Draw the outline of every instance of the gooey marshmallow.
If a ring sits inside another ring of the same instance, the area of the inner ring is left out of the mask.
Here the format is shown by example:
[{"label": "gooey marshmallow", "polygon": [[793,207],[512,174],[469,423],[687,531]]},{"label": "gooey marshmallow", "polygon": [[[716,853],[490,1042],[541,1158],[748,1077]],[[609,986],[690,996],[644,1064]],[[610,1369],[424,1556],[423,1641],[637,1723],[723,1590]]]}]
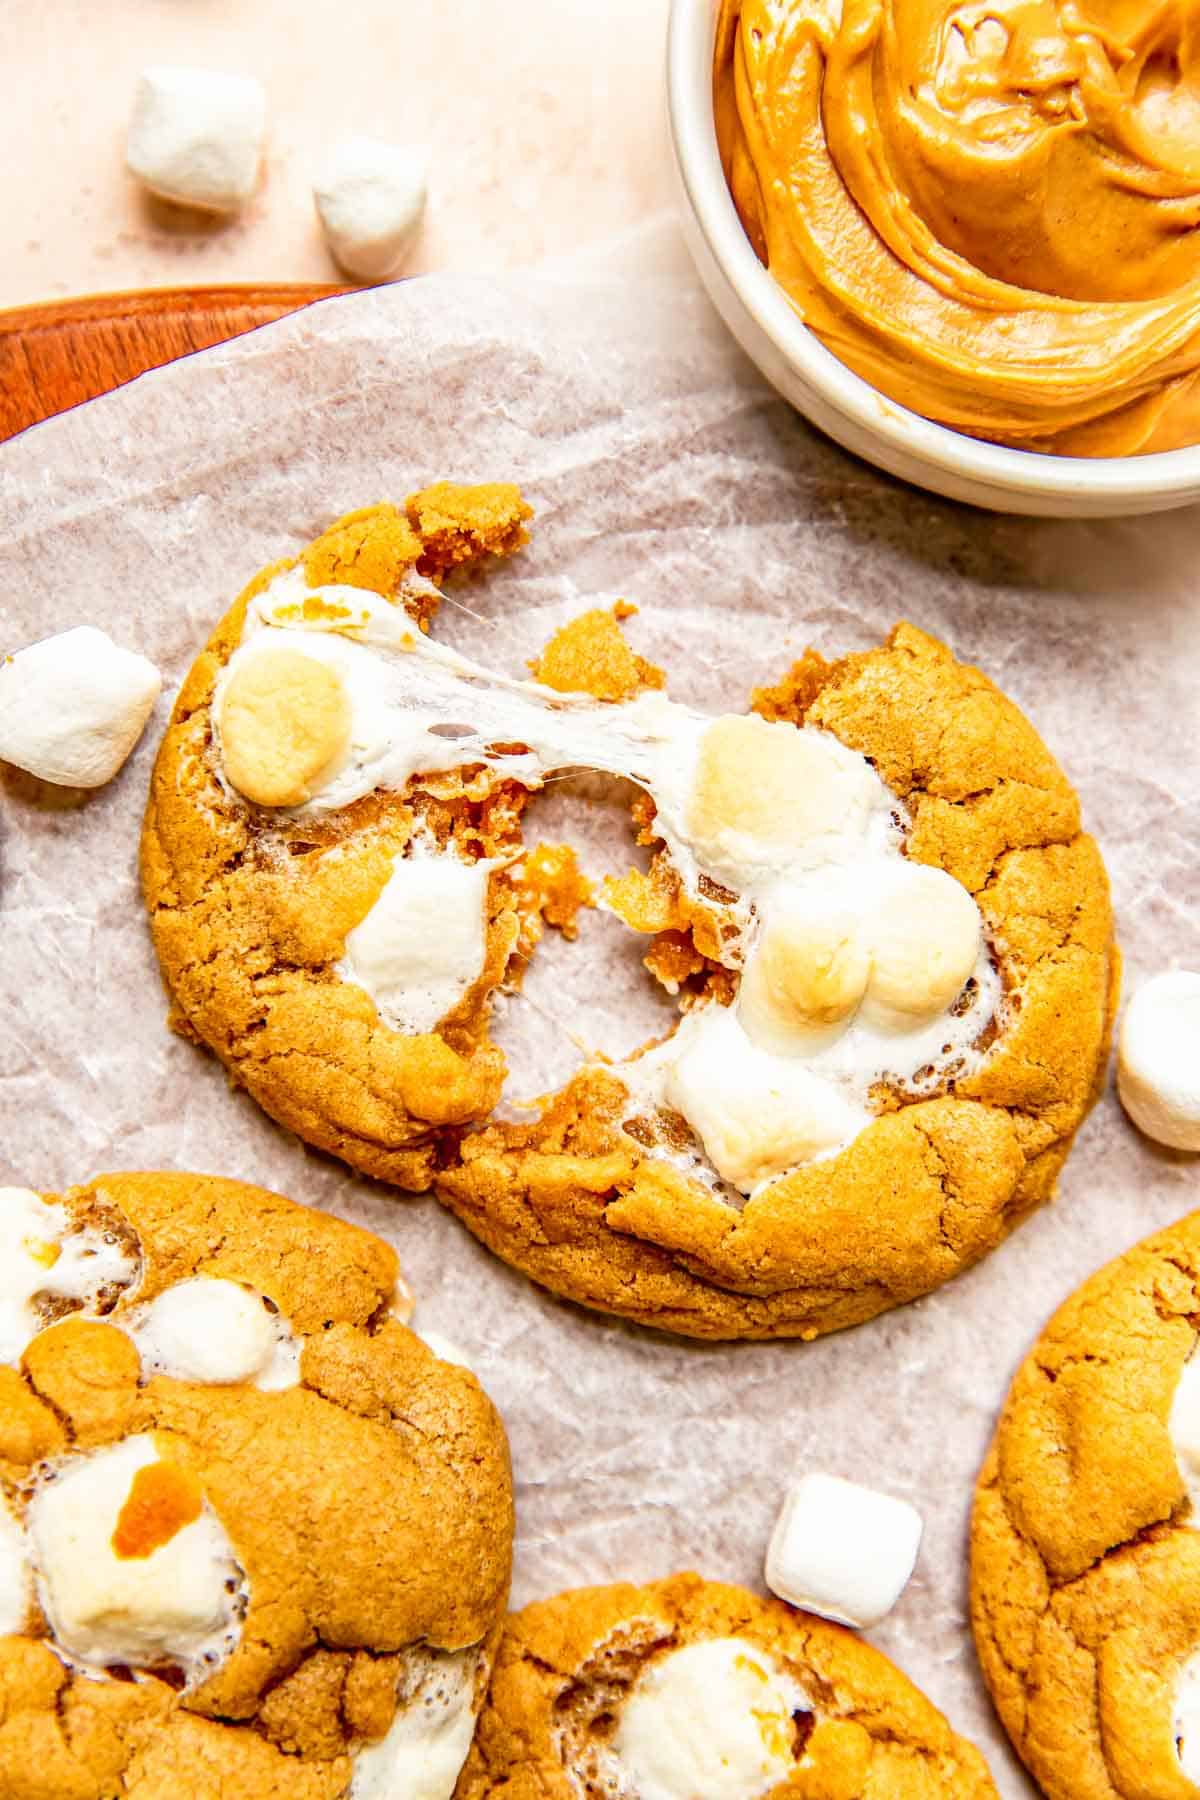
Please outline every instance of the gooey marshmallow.
[{"label": "gooey marshmallow", "polygon": [[136,87],[125,157],[131,173],[153,192],[175,202],[220,214],[236,212],[254,192],[261,162],[266,120],[266,97],[260,81],[244,75],[190,67],[158,65],[143,70]]},{"label": "gooey marshmallow", "polygon": [[0,1635],[20,1633],[24,1628],[29,1611],[32,1594],[31,1576],[23,1531],[4,1500],[0,1496]]},{"label": "gooey marshmallow", "polygon": [[773,1592],[793,1605],[848,1626],[863,1628],[875,1625],[892,1610],[913,1573],[924,1530],[920,1513],[905,1501],[824,1473],[812,1473],[797,1481],[789,1490],[772,1536],[766,1562],[766,1582]]},{"label": "gooey marshmallow", "polygon": [[84,1307],[93,1304],[102,1290],[114,1285],[127,1286],[134,1280],[138,1266],[123,1246],[95,1230],[72,1231],[70,1218],[65,1208],[46,1204],[39,1195],[27,1189],[1,1188],[0,1193],[0,1362],[16,1363],[43,1324],[35,1302],[39,1295],[77,1301]]},{"label": "gooey marshmallow", "polygon": [[315,207],[331,253],[345,272],[366,281],[382,280],[395,271],[413,241],[424,211],[427,197],[428,155],[423,149],[395,145],[357,134],[339,141],[328,152],[313,187]]},{"label": "gooey marshmallow", "polygon": [[451,1800],[476,1729],[474,1699],[478,1652],[473,1649],[451,1654],[430,1653],[414,1691],[401,1704],[386,1736],[356,1753],[350,1791],[351,1800]]},{"label": "gooey marshmallow", "polygon": [[261,1296],[234,1281],[197,1275],[165,1289],[155,1299],[120,1320],[137,1347],[144,1372],[201,1384],[222,1385],[246,1383],[268,1391],[294,1386],[299,1380],[300,1345],[281,1316],[269,1312]]},{"label": "gooey marshmallow", "polygon": [[721,1638],[687,1645],[650,1664],[623,1705],[613,1740],[614,1751],[632,1793],[647,1800],[754,1800],[787,1778],[796,1765],[794,1715],[812,1710],[798,1684],[753,1644],[738,1638]]},{"label": "gooey marshmallow", "polygon": [[1126,1009],[1119,1039],[1117,1084],[1120,1099],[1131,1119],[1147,1136],[1166,1146],[1192,1152],[1200,1151],[1200,974],[1174,969],[1151,978],[1140,987]]},{"label": "gooey marshmallow", "polygon": [[1182,1369],[1172,1402],[1168,1425],[1180,1473],[1193,1507],[1192,1525],[1200,1528],[1200,1355],[1193,1353]]},{"label": "gooey marshmallow", "polygon": [[181,1664],[193,1674],[216,1663],[232,1647],[242,1578],[231,1543],[221,1523],[206,1505],[147,1554],[119,1553],[116,1544],[139,1497],[138,1476],[146,1471],[172,1471],[172,1465],[161,1464],[152,1435],[139,1435],[69,1463],[37,1490],[26,1512],[40,1601],[58,1645],[69,1656],[89,1665],[145,1668],[167,1663]]},{"label": "gooey marshmallow", "polygon": [[429,1033],[463,998],[482,973],[486,950],[485,914],[490,863],[466,863],[453,854],[415,853],[395,860],[391,876],[367,914],[346,936],[344,959],[336,967],[342,979],[366,990],[383,1020],[397,1032]]},{"label": "gooey marshmallow", "polygon": [[8,657],[0,666],[0,758],[52,784],[93,789],[116,776],[138,741],[161,690],[160,672],[145,657],[119,647],[104,631],[82,625],[40,641]]},{"label": "gooey marshmallow", "polygon": [[711,1004],[688,1015],[670,1041],[663,1091],[667,1104],[688,1120],[721,1178],[748,1194],[763,1182],[844,1142],[869,1122],[869,1113],[853,1104],[796,1058],[775,1056],[749,1040],[734,1009]]}]

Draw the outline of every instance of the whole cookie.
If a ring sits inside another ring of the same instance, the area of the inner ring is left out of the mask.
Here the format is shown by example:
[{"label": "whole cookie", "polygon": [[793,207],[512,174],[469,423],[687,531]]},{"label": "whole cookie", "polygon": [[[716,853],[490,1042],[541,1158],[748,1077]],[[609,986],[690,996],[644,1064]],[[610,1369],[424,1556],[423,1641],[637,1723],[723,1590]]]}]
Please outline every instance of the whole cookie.
[{"label": "whole cookie", "polygon": [[977,1648],[993,1699],[1015,1747],[1050,1800],[1186,1800],[1200,1792],[1200,1364],[1200,1212],[1140,1244],[1090,1277],[1049,1322],[1013,1383],[978,1485],[972,1529],[972,1616]]},{"label": "whole cookie", "polygon": [[513,1520],[507,1445],[496,1412],[471,1374],[441,1361],[396,1316],[409,1310],[392,1249],[371,1234],[262,1190],[209,1176],[151,1173],[104,1176],[58,1196],[0,1189],[0,1792],[9,1800],[187,1796],[195,1800],[315,1800],[396,1792],[449,1800],[469,1743],[501,1624],[509,1581]]},{"label": "whole cookie", "polygon": [[[899,626],[883,648],[831,664],[810,653],[744,714],[708,715],[664,693],[664,675],[633,652],[621,628],[632,606],[590,610],[557,633],[526,678],[469,662],[427,632],[441,594],[429,577],[522,542],[528,510],[515,489],[442,486],[341,520],[302,555],[259,576],[223,622],[185,682],[157,763],[143,841],[144,889],[178,1027],[210,1046],[275,1118],[368,1174],[417,1190],[430,1186],[492,1250],[556,1292],[599,1309],[704,1338],[817,1336],[929,1291],[981,1257],[1048,1194],[1104,1071],[1117,970],[1106,874],[1066,779],[1025,718],[987,679],[912,626]],[[488,1033],[493,995],[516,988],[546,924],[573,934],[578,907],[595,902],[652,939],[645,965],[679,1002],[678,1029],[618,1064],[596,1052],[530,1124],[491,1122],[506,1068]],[[627,778],[640,790],[634,818],[651,864],[592,888],[565,846],[526,846],[520,821],[532,794],[570,768]]]},{"label": "whole cookie", "polygon": [[993,1800],[996,1792],[982,1757],[887,1658],[846,1630],[739,1589],[684,1574],[643,1587],[624,1584],[567,1593],[525,1609],[509,1619],[456,1800],[696,1800],[760,1800],[787,1795],[820,1800],[878,1794],[892,1800]]}]

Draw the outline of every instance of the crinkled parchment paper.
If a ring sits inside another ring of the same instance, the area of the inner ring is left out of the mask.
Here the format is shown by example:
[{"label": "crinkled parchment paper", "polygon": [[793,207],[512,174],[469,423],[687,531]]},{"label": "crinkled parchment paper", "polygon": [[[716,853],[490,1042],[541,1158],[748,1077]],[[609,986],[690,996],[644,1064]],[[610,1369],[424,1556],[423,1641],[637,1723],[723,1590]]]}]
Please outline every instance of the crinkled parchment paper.
[{"label": "crinkled parchment paper", "polygon": [[[443,612],[438,634],[513,673],[561,622],[598,597],[635,599],[634,645],[668,666],[674,695],[711,708],[742,707],[751,684],[779,673],[810,641],[827,654],[870,646],[901,616],[943,636],[1026,708],[1079,787],[1114,881],[1121,938],[1133,981],[1177,959],[1200,965],[1193,901],[1200,886],[1200,517],[1087,525],[996,518],[930,499],[858,465],[815,434],[763,385],[714,320],[665,226],[586,264],[506,280],[431,278],[325,303],[33,430],[0,450],[0,640],[5,648],[86,621],[153,656],[175,688],[215,620],[259,565],[297,547],[342,511],[441,477],[519,479],[538,511],[533,547]],[[990,1715],[965,1624],[965,1534],[972,1483],[1009,1376],[1048,1313],[1091,1269],[1194,1204],[1197,1166],[1138,1139],[1109,1091],[1079,1137],[1057,1201],[979,1268],[933,1298],[816,1345],[695,1347],[606,1321],[553,1300],[493,1260],[431,1199],[394,1198],[306,1150],[230,1089],[216,1061],[169,1035],[134,866],[147,778],[170,701],[165,694],[139,752],[113,786],[85,800],[2,775],[0,1177],[49,1189],[113,1167],[180,1167],[237,1175],[366,1222],[393,1240],[419,1297],[418,1320],[465,1347],[507,1420],[520,1488],[516,1600],[614,1577],[648,1578],[685,1566],[756,1585],[781,1489],[792,1469],[829,1468],[912,1497],[928,1522],[918,1574],[893,1617],[873,1635],[990,1756],[1005,1795],[1030,1793]],[[519,1060],[518,1096],[567,1071],[576,1053],[563,1023],[610,1051],[628,1049],[660,1016],[636,960],[643,946],[594,913],[574,946],[549,941],[525,1000],[506,1006],[502,1034]],[[569,784],[534,804],[529,833],[581,827],[592,869],[627,867],[633,850],[622,810]]]}]

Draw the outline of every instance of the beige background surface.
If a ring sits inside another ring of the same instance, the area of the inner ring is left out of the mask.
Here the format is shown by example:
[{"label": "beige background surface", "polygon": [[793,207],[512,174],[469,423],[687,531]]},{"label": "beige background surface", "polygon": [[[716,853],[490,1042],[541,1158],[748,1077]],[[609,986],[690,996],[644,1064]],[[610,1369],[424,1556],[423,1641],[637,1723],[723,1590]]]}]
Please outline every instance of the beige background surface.
[{"label": "beige background surface", "polygon": [[[0,307],[97,290],[261,280],[324,280],[336,277],[314,219],[310,191],[314,164],[327,142],[350,130],[431,146],[433,158],[429,212],[412,270],[509,268],[593,241],[655,210],[669,198],[662,69],[667,0],[431,0],[77,0],[0,0],[0,56],[6,85],[0,128],[5,256],[0,265]],[[268,89],[270,134],[263,187],[242,218],[224,226],[145,199],[123,167],[124,133],[137,72],[154,61],[188,62],[255,73]]]}]

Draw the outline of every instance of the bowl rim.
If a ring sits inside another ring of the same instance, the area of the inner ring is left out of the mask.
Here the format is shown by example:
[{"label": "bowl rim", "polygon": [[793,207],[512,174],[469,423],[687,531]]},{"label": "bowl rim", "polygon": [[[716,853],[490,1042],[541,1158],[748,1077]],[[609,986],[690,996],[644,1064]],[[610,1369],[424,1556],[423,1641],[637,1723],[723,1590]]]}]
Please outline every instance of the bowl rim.
[{"label": "bowl rim", "polygon": [[1121,501],[1176,495],[1185,500],[1200,484],[1200,445],[1136,456],[1089,458],[1023,450],[979,440],[925,418],[888,397],[838,359],[805,324],[753,250],[734,205],[721,165],[712,100],[712,62],[719,0],[670,0],[667,49],[667,94],[670,131],[685,195],[711,252],[750,317],[794,369],[861,432],[948,475],[1021,495],[1069,498],[1086,494]]}]

